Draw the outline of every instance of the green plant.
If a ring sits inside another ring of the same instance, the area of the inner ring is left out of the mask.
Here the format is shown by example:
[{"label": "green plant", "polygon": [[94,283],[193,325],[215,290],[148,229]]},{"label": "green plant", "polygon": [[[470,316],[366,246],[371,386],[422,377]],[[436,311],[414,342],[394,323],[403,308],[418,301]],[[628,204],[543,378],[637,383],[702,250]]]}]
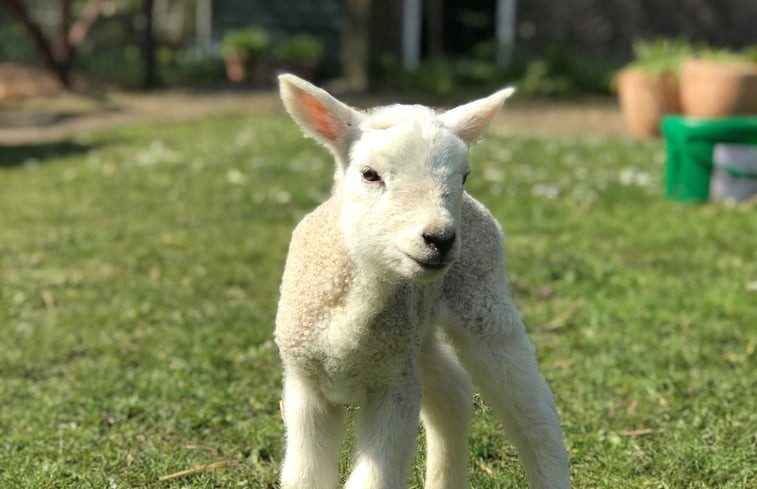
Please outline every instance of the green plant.
[{"label": "green plant", "polygon": [[557,75],[550,73],[550,64],[545,60],[541,59],[537,59],[528,64],[525,71],[518,84],[518,87],[521,92],[528,95],[545,95],[549,96],[558,95],[566,95],[572,93],[574,89],[572,82],[567,76],[559,74]]},{"label": "green plant", "polygon": [[681,39],[661,39],[652,40],[637,40],[633,42],[632,49],[634,56],[634,60],[625,67],[627,68],[638,69],[646,73],[650,76],[658,76],[664,73],[679,74],[684,60],[692,56],[696,50],[689,42]]},{"label": "green plant", "polygon": [[707,46],[702,46],[696,54],[696,57],[707,61],[727,63],[740,63],[754,61],[757,56],[757,48],[751,47],[751,53],[749,48],[739,51],[723,48]]},{"label": "green plant", "polygon": [[743,54],[746,59],[753,63],[757,63],[757,45],[751,45],[743,49]]},{"label": "green plant", "polygon": [[272,56],[275,61],[282,63],[309,63],[316,64],[322,55],[324,47],[322,41],[316,37],[305,34],[298,34],[280,42],[275,45],[272,52]]},{"label": "green plant", "polygon": [[[447,104],[451,96],[462,99],[461,93],[479,94],[511,83],[517,86],[519,96],[570,96],[582,93],[606,93],[609,81],[615,68],[610,63],[587,57],[579,56],[576,52],[560,43],[554,42],[538,55],[519,49],[514,50],[510,66],[500,66],[496,64],[497,43],[491,39],[475,44],[469,57],[444,57],[423,61],[418,69],[413,71],[402,71],[396,58],[385,56],[381,58],[382,77],[388,85],[398,85],[401,90],[422,97],[444,97]],[[399,70],[402,76],[397,76]]]},{"label": "green plant", "polygon": [[258,26],[249,26],[241,29],[229,32],[223,37],[222,44],[222,52],[224,56],[238,56],[244,59],[251,58],[263,54],[268,48],[270,44],[270,38],[267,32],[262,28]]}]

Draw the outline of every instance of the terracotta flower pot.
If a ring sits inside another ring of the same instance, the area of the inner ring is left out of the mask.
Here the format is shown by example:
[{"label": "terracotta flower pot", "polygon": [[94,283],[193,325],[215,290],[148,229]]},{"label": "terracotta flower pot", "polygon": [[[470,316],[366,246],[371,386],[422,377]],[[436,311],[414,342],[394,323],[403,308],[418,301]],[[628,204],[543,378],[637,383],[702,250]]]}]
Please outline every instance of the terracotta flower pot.
[{"label": "terracotta flower pot", "polygon": [[681,109],[678,81],[675,75],[669,73],[653,76],[636,69],[627,69],[620,74],[618,81],[619,98],[623,117],[630,132],[636,137],[651,137],[660,135],[660,126],[662,118],[667,114],[680,113]]},{"label": "terracotta flower pot", "polygon": [[238,83],[244,81],[247,77],[247,72],[244,59],[235,55],[226,55],[224,58],[225,71],[228,79],[233,82]]},{"label": "terracotta flower pot", "polygon": [[688,116],[706,118],[721,118],[734,115],[757,114],[757,64],[746,62],[731,62],[690,59],[684,63],[681,75],[681,94],[684,113]]},{"label": "terracotta flower pot", "polygon": [[245,58],[232,54],[228,54],[224,56],[225,71],[228,79],[235,83],[240,83],[247,82],[257,86],[268,86],[271,82],[271,76],[269,76],[269,70],[265,62],[261,57]]}]

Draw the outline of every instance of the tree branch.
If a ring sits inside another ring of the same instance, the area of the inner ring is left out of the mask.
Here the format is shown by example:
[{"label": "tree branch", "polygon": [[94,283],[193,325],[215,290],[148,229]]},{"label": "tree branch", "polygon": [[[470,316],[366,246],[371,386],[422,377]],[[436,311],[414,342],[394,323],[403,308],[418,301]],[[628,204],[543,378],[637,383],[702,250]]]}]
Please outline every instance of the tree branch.
[{"label": "tree branch", "polygon": [[99,16],[102,8],[103,0],[90,0],[85,7],[81,16],[73,25],[69,31],[68,36],[69,47],[73,50],[80,46],[86,38],[92,27]]},{"label": "tree branch", "polygon": [[54,72],[58,72],[60,64],[52,50],[51,44],[45,36],[38,24],[33,21],[28,12],[20,0],[0,0],[0,5],[4,5],[13,13],[14,13],[32,39],[37,50],[43,58],[48,67]]}]

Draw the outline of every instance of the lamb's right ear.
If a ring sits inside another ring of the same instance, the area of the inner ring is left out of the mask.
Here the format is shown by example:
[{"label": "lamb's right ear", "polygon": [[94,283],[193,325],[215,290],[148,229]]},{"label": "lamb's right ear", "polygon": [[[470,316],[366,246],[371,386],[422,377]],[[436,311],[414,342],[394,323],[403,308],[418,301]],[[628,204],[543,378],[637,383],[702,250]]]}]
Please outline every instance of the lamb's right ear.
[{"label": "lamb's right ear", "polygon": [[343,157],[350,143],[356,136],[358,132],[358,125],[364,116],[359,112],[351,108],[338,100],[325,91],[298,77],[290,74],[283,74],[278,77],[281,99],[287,111],[301,127],[306,135],[313,138],[331,150],[337,155]]}]

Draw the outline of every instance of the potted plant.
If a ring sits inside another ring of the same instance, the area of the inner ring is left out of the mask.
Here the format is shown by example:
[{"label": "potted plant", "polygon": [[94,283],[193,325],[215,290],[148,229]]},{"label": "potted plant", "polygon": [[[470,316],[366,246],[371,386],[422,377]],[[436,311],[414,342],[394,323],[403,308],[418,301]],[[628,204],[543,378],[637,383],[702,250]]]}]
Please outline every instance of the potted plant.
[{"label": "potted plant", "polygon": [[757,114],[757,60],[753,60],[746,54],[740,54],[724,50],[715,50],[709,49],[685,61],[680,75],[683,112],[689,117],[710,118],[723,118],[736,115]]},{"label": "potted plant", "polygon": [[691,52],[690,46],[683,41],[663,40],[639,41],[633,44],[634,61],[621,70],[616,79],[620,103],[624,121],[632,134],[639,137],[659,136],[661,119],[667,114],[681,112],[678,76],[683,61]]},{"label": "potted plant", "polygon": [[280,42],[275,45],[272,52],[272,58],[278,69],[283,71],[292,72],[306,78],[312,78],[317,67],[324,49],[322,41],[316,37],[305,34],[298,34]]},{"label": "potted plant", "polygon": [[265,55],[270,45],[270,38],[265,30],[257,26],[249,26],[242,29],[229,32],[222,39],[222,50],[227,76],[232,82],[242,82],[247,81],[259,85],[268,83],[268,69]]}]

